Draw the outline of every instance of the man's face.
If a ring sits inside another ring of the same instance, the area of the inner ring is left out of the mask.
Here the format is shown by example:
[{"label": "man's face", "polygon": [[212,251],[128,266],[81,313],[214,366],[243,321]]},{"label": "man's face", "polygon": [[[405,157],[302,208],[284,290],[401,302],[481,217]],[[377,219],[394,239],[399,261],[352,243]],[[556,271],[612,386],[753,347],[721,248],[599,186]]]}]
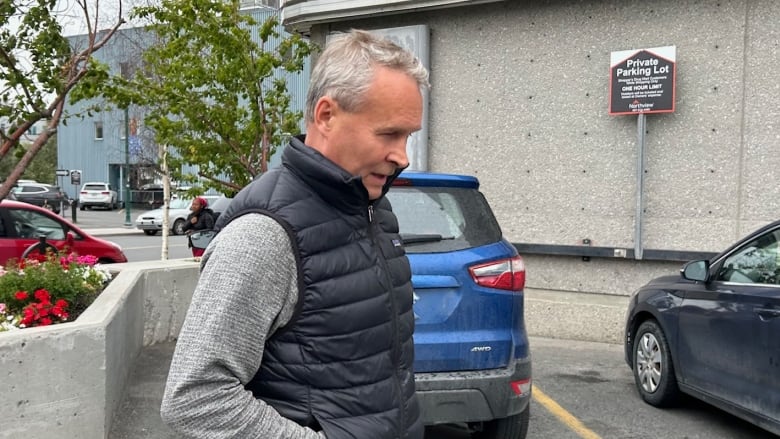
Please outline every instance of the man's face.
[{"label": "man's face", "polygon": [[321,151],[324,155],[350,173],[361,178],[371,200],[381,197],[383,187],[388,177],[395,173],[397,168],[408,166],[406,150],[407,140],[410,135],[421,128],[422,112],[422,99],[417,82],[412,78],[399,71],[380,67],[375,70],[373,81],[366,94],[364,103],[356,112],[347,112],[333,101],[327,125],[326,145]]}]

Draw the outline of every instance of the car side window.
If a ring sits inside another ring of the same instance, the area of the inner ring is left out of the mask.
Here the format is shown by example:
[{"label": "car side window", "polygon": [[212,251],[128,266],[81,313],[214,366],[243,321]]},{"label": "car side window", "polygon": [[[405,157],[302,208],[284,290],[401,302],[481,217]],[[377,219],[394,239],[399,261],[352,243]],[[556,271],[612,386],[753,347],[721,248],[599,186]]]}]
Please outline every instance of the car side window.
[{"label": "car side window", "polygon": [[14,227],[17,236],[21,238],[34,239],[44,236],[48,239],[55,240],[64,240],[66,235],[64,230],[61,224],[55,220],[38,212],[22,209],[10,209],[8,212]]},{"label": "car side window", "polygon": [[741,283],[780,284],[780,250],[778,243],[780,239],[780,231],[776,230],[759,237],[746,244],[731,255],[725,260],[716,278],[718,280]]}]

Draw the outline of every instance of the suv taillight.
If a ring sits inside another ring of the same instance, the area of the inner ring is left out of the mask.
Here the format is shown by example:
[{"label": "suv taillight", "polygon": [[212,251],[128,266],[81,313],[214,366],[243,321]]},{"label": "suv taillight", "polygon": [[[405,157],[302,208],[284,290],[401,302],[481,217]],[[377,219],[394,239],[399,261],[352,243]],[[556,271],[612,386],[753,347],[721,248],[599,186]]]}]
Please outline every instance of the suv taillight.
[{"label": "suv taillight", "polygon": [[519,291],[523,290],[525,281],[525,270],[524,263],[521,256],[516,256],[509,259],[505,259],[477,265],[470,267],[469,271],[474,281],[479,285],[487,287],[513,291]]}]

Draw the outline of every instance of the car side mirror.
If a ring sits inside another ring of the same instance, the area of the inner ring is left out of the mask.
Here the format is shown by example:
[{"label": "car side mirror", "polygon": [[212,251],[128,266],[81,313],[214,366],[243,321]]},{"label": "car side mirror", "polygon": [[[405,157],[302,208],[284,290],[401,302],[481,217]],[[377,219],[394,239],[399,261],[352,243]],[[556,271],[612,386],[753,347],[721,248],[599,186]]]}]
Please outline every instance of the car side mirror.
[{"label": "car side mirror", "polygon": [[708,276],[710,265],[708,260],[697,260],[686,263],[683,267],[681,271],[683,278],[690,280],[704,282],[708,281]]},{"label": "car side mirror", "polygon": [[193,248],[198,249],[205,249],[216,234],[216,231],[212,230],[203,230],[192,233],[189,237]]}]

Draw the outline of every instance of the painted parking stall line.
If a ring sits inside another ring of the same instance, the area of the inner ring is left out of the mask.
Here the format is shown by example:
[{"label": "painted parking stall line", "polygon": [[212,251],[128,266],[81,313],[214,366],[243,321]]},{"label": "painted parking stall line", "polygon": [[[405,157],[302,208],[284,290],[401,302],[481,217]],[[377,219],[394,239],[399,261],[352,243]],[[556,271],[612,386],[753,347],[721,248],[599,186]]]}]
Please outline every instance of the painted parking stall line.
[{"label": "painted parking stall line", "polygon": [[578,419],[566,410],[555,401],[543,392],[536,386],[532,384],[532,397],[569,428],[583,439],[601,439],[600,436],[588,428]]}]

